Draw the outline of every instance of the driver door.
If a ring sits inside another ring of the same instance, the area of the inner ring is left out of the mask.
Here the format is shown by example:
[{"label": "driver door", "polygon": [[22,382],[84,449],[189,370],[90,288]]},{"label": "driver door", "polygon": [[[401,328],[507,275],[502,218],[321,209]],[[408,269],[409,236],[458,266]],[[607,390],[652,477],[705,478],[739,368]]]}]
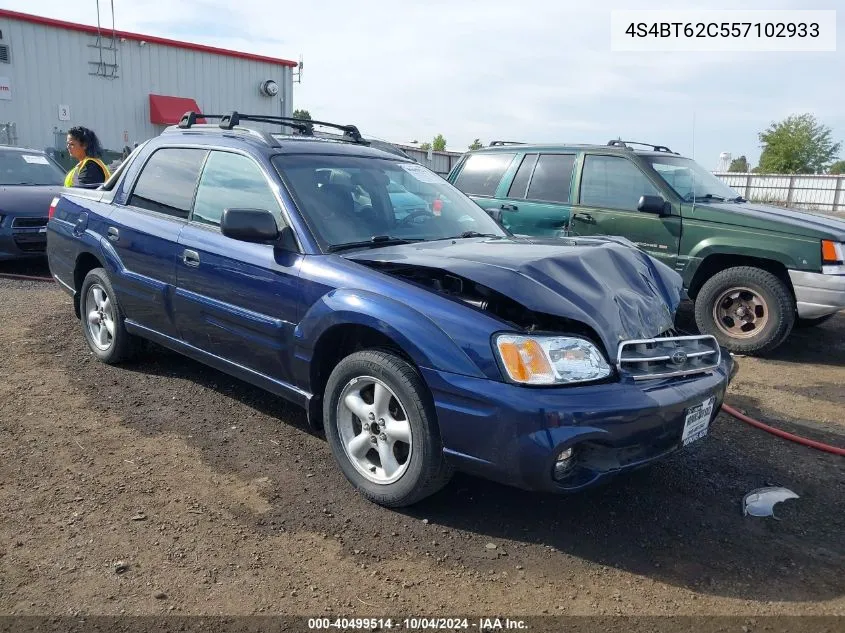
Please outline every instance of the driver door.
[{"label": "driver door", "polygon": [[572,211],[570,229],[573,235],[615,235],[627,238],[643,250],[674,268],[678,255],[680,243],[681,219],[678,209],[672,209],[671,214],[662,216],[652,213],[638,211],[637,206],[642,195],[662,195],[659,190],[634,162],[623,157],[610,155],[585,155],[581,173],[578,200]]}]

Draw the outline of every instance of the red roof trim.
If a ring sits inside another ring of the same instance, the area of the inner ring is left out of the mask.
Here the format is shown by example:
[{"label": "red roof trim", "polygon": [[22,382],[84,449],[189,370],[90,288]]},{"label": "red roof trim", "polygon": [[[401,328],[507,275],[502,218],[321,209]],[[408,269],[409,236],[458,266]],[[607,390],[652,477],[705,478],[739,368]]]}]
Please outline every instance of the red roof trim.
[{"label": "red roof trim", "polygon": [[[297,62],[289,60],[264,56],[203,45],[122,31],[117,30],[115,36],[137,41],[144,41],[150,44],[156,44],[189,50],[209,53],[274,64],[289,67],[297,67]],[[36,24],[77,31],[96,35],[98,31],[97,27],[48,18],[4,9],[0,9],[0,17],[19,20]],[[102,28],[101,33],[109,34],[110,29]]]}]

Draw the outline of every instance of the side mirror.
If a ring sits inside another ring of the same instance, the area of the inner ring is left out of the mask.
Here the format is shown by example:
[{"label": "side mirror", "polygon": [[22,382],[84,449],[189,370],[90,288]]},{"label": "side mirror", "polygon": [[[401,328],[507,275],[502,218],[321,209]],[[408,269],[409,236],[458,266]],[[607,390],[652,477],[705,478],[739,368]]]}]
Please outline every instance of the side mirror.
[{"label": "side mirror", "polygon": [[501,225],[502,219],[502,210],[498,208],[484,208],[485,212],[495,221]]},{"label": "side mirror", "polygon": [[662,196],[644,195],[639,198],[637,209],[642,212],[651,213],[661,216],[669,215],[670,211],[670,205],[666,202]]},{"label": "side mirror", "polygon": [[220,227],[223,235],[241,241],[259,243],[268,243],[275,242],[281,237],[275,218],[272,213],[265,210],[228,208],[223,211]]}]

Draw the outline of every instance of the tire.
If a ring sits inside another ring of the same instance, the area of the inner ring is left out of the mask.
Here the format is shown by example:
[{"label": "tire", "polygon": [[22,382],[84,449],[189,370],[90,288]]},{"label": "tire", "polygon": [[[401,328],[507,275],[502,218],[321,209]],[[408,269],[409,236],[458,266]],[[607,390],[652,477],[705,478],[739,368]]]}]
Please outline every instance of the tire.
[{"label": "tire", "polygon": [[791,331],[795,322],[795,304],[790,290],[784,282],[773,274],[759,268],[742,266],[726,269],[711,277],[701,288],[695,300],[695,320],[700,332],[714,335],[720,344],[732,352],[749,355],[762,355],[772,351],[784,341]]},{"label": "tire", "polygon": [[[427,387],[414,367],[393,353],[379,350],[367,350],[348,355],[332,371],[325,388],[323,412],[324,431],[332,453],[346,479],[369,501],[388,507],[401,507],[411,505],[436,492],[448,483],[452,472],[444,457],[434,408]],[[375,400],[377,388],[380,396],[381,407]],[[352,408],[346,402],[354,402]]]},{"label": "tire", "polygon": [[[133,338],[125,329],[123,312],[106,272],[103,268],[94,268],[85,276],[80,292],[80,310],[82,330],[89,348],[99,360],[107,364],[116,364],[128,359],[134,351],[135,342]],[[96,324],[93,319],[100,319]]]},{"label": "tire", "polygon": [[796,321],[795,328],[803,329],[804,328],[814,327],[822,324],[833,318],[838,313],[834,313],[820,317],[804,319],[805,318],[798,318]]}]

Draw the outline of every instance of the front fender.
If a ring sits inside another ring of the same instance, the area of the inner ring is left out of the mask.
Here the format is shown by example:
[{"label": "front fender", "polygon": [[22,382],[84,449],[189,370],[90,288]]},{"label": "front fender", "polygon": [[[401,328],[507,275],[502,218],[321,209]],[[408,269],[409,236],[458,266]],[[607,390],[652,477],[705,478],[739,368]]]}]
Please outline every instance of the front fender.
[{"label": "front fender", "polygon": [[750,243],[747,235],[739,235],[737,236],[722,236],[705,239],[695,244],[689,253],[690,264],[685,272],[685,282],[689,283],[701,263],[708,257],[716,255],[742,256],[778,262],[788,269],[806,269],[809,262],[802,260],[797,260],[789,243],[791,240],[778,239],[772,236],[773,240],[768,240],[765,246],[757,246]]},{"label": "front fender", "polygon": [[392,339],[419,367],[435,369],[475,377],[484,377],[483,372],[446,332],[436,325],[428,316],[417,310],[386,296],[359,289],[337,289],[328,293],[315,302],[300,321],[294,333],[296,352],[297,375],[304,378],[309,375],[308,370],[318,341],[332,327],[351,324],[369,327]]}]

